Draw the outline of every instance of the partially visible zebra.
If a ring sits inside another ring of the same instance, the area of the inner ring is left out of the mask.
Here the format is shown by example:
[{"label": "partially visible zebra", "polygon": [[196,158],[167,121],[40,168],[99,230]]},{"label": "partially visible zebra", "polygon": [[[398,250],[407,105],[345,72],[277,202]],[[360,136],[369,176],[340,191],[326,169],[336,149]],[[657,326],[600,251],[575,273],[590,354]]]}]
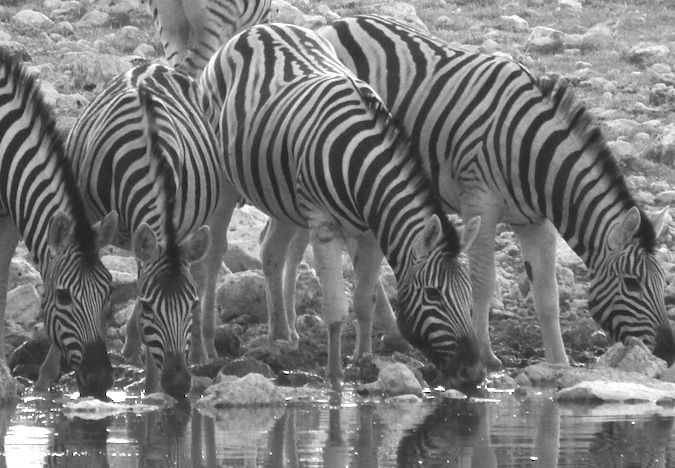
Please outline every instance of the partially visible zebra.
[{"label": "partially visible zebra", "polygon": [[557,230],[586,264],[590,272],[589,312],[614,341],[628,342],[631,336],[639,338],[670,365],[675,357],[675,341],[667,318],[664,299],[665,274],[654,255],[657,232],[632,197],[604,139],[586,111],[565,87],[547,79],[537,80],[520,65],[507,59],[454,49],[439,40],[417,32],[396,21],[373,16],[363,16],[336,21],[317,32],[334,46],[341,61],[378,92],[396,119],[401,122],[411,136],[412,147],[419,152],[447,211],[460,211],[464,218],[481,215],[480,231],[469,252],[475,309],[473,319],[485,362],[492,368],[501,364],[491,350],[488,326],[488,309],[494,286],[494,239],[497,222],[510,223],[519,238],[541,326],[547,362],[568,363],[559,325],[559,302],[555,271]]},{"label": "partially visible zebra", "polygon": [[66,146],[85,198],[90,218],[95,219],[109,209],[117,210],[121,219],[114,245],[132,250],[139,265],[139,299],[128,325],[124,353],[128,358],[139,349],[138,324],[146,347],[146,391],[154,391],[157,386],[157,369],[161,370],[161,385],[165,392],[178,397],[189,391],[191,379],[187,366],[186,353],[191,341],[190,360],[201,360],[205,355],[199,329],[199,289],[188,268],[204,256],[210,241],[210,231],[205,224],[214,211],[221,186],[222,164],[214,132],[202,112],[204,96],[190,76],[157,64],[138,66],[113,80],[85,109],[70,132]]},{"label": "partially visible zebra", "polygon": [[[409,154],[409,145],[372,89],[354,77],[338,60],[332,48],[311,31],[294,25],[257,25],[233,37],[209,62],[200,83],[213,102],[222,107],[218,131],[224,154],[226,176],[246,200],[270,215],[277,227],[277,249],[265,249],[269,256],[261,258],[265,274],[279,267],[292,233],[300,227],[309,227],[323,291],[323,317],[328,329],[328,352],[327,375],[332,385],[338,387],[342,376],[340,339],[342,323],[347,319],[347,303],[343,288],[341,256],[343,237],[355,237],[359,240],[355,258],[356,288],[364,290],[364,297],[372,297],[383,252],[397,277],[399,293],[398,322],[403,335],[432,361],[455,387],[474,386],[486,375],[479,357],[470,317],[471,293],[466,265],[460,260],[460,252],[467,248],[481,220],[470,221],[463,240],[447,219],[429,186],[418,158]],[[289,339],[290,330],[283,309],[280,276],[268,277],[268,302],[270,339]],[[222,246],[214,242],[209,257],[209,276],[214,276],[222,257]],[[359,322],[372,314],[373,300],[354,305]],[[224,231],[228,226],[211,223],[212,231]]]},{"label": "partially visible zebra", "polygon": [[211,57],[228,39],[238,32],[256,24],[268,22],[271,0],[205,0],[197,2],[192,0],[148,0],[148,4],[161,40],[165,55],[170,65],[189,74],[194,78],[198,78]]},{"label": "partially visible zebra", "polygon": [[[18,240],[23,239],[41,274],[44,284],[41,307],[46,331],[52,343],[50,354],[57,362],[53,368],[58,375],[58,361],[62,353],[75,372],[80,396],[91,395],[102,398],[113,383],[112,367],[107,354],[104,338],[110,320],[110,294],[112,277],[102,264],[97,249],[110,242],[117,225],[117,216],[113,211],[103,216],[100,225],[92,227],[88,222],[82,201],[51,111],[44,101],[36,82],[16,59],[0,47],[0,349],[4,349],[4,319],[9,267]],[[6,367],[4,355],[0,359],[0,366]],[[1,395],[2,400],[13,395]]]}]

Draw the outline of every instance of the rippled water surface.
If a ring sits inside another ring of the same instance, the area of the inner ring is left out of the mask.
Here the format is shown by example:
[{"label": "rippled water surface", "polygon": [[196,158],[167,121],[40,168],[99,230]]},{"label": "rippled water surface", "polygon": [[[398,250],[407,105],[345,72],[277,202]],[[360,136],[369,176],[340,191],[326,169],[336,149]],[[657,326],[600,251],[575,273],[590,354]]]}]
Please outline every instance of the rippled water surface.
[{"label": "rippled water surface", "polygon": [[[650,404],[583,406],[561,406],[545,395],[522,399],[498,392],[489,400],[475,401],[434,398],[421,403],[393,405],[375,401],[364,401],[347,390],[342,397],[272,408],[224,410],[211,414],[200,412],[187,403],[171,409],[139,414],[129,412],[101,419],[83,419],[63,410],[63,397],[25,396],[16,407],[4,409],[0,423],[4,434],[4,463],[9,467],[61,466],[66,467],[323,467],[402,467],[427,466],[480,467],[513,466],[666,467],[675,465],[673,426],[675,410]],[[115,400],[125,400],[125,395],[112,395]]]}]

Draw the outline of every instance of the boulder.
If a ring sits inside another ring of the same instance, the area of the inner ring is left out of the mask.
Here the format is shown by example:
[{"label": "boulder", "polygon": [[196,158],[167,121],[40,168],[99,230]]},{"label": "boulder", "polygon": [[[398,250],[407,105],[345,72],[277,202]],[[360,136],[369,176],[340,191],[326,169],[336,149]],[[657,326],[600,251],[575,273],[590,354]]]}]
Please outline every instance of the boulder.
[{"label": "boulder", "polygon": [[655,402],[667,398],[675,398],[675,384],[669,383],[664,383],[658,387],[649,386],[633,382],[624,382],[604,381],[601,380],[597,381],[587,381],[581,382],[569,388],[565,388],[559,391],[556,397],[559,402],[590,403],[609,402],[644,401]]},{"label": "boulder", "polygon": [[259,374],[251,373],[241,378],[233,377],[232,376],[224,377],[217,383],[206,389],[205,393],[196,403],[196,407],[212,407],[218,409],[233,407],[248,406],[282,405],[286,402],[283,395],[271,381],[271,380]]},{"label": "boulder", "polygon": [[544,53],[542,54],[560,52],[564,49],[563,40],[564,35],[562,32],[549,27],[539,26],[535,26],[532,30],[530,35],[526,41],[525,46],[526,50],[533,52]]},{"label": "boulder", "polygon": [[646,65],[668,60],[671,53],[667,45],[658,44],[642,43],[631,48],[626,55],[626,59],[631,62],[639,64]]},{"label": "boulder", "polygon": [[142,41],[144,39],[145,35],[140,29],[134,26],[127,26],[123,26],[123,27],[115,32],[114,37],[114,41],[116,49],[126,53],[132,52]]},{"label": "boulder", "polygon": [[34,266],[28,261],[23,258],[15,256],[12,259],[10,264],[9,277],[7,286],[7,290],[10,291],[19,286],[27,284],[32,284],[38,287],[42,287],[42,279],[40,274]]},{"label": "boulder", "polygon": [[393,363],[383,367],[380,372],[378,377],[383,393],[388,396],[393,396],[407,394],[411,394],[422,395],[422,386],[411,369],[406,365],[402,363]]},{"label": "boulder", "polygon": [[627,372],[632,372],[642,374],[652,378],[658,377],[666,368],[665,361],[653,355],[643,342],[637,339],[632,339],[628,346],[625,346],[621,343],[616,343],[598,359],[597,364],[598,368],[606,367],[613,368]]},{"label": "boulder", "polygon": [[223,259],[229,270],[233,273],[249,270],[260,270],[262,267],[259,257],[255,257],[248,252],[238,244],[230,244],[228,247]]},{"label": "boulder", "polygon": [[304,12],[284,0],[272,0],[270,8],[270,21],[298,25],[302,23],[304,19]]},{"label": "boulder", "polygon": [[42,27],[52,25],[53,21],[48,17],[44,14],[30,9],[26,9],[18,12],[12,17],[12,21],[18,25],[34,27]]},{"label": "boulder", "polygon": [[255,359],[249,358],[239,358],[227,364],[220,370],[219,374],[216,378],[216,383],[220,382],[225,376],[230,376],[243,377],[252,373],[259,374],[268,378],[274,378],[277,376],[268,365]]},{"label": "boulder", "polygon": [[226,322],[235,317],[245,314],[249,315],[259,322],[267,322],[267,311],[265,287],[265,282],[263,274],[257,270],[234,273],[226,276],[225,281],[218,286],[216,293],[216,303],[220,310],[220,318],[222,322]]},{"label": "boulder", "polygon": [[609,141],[623,136],[630,139],[640,126],[640,124],[633,119],[620,118],[606,121],[602,123],[602,127],[603,133]]},{"label": "boulder", "polygon": [[40,295],[32,284],[25,284],[15,288],[8,293],[6,307],[5,320],[16,323],[25,329],[29,329],[38,321],[41,310],[41,300]]},{"label": "boulder", "polygon": [[637,152],[634,146],[629,142],[621,140],[617,140],[613,141],[610,141],[606,144],[615,158],[620,161],[628,157],[635,156]]},{"label": "boulder", "polygon": [[528,22],[520,16],[514,15],[501,15],[498,20],[497,27],[504,30],[520,32],[527,31],[529,28]]},{"label": "boulder", "polygon": [[92,10],[82,16],[78,22],[77,20],[76,26],[86,28],[95,28],[107,26],[110,22],[111,18],[109,14],[105,12],[97,10]]}]

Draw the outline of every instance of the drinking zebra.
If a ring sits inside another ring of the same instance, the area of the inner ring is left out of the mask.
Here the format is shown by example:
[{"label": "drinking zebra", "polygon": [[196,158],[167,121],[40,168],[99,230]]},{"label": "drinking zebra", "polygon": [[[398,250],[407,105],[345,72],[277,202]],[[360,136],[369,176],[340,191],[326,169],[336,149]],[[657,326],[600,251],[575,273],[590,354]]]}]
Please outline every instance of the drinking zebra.
[{"label": "drinking zebra", "polygon": [[[199,332],[199,290],[190,271],[190,265],[202,259],[210,243],[210,230],[204,224],[214,211],[221,187],[222,169],[217,140],[202,111],[204,96],[189,76],[160,65],[141,65],[113,80],[86,108],[71,131],[66,144],[91,218],[96,219],[107,210],[116,209],[120,216],[120,224],[114,244],[132,250],[138,262],[139,298],[128,326],[124,353],[128,358],[140,349],[139,330],[146,348],[146,391],[156,391],[159,369],[164,392],[179,397],[190,390],[191,376],[187,367],[187,351],[190,346],[189,360],[202,360],[205,354]],[[157,164],[164,170],[152,169]]]},{"label": "drinking zebra", "polygon": [[170,65],[189,74],[194,78],[198,78],[211,57],[226,41],[239,31],[259,23],[266,23],[270,11],[271,0],[209,0],[205,2],[196,2],[189,0],[149,0],[148,5],[150,9],[164,49],[165,55]]},{"label": "drinking zebra", "polygon": [[[46,331],[52,344],[49,354],[57,362],[51,368],[58,377],[60,354],[75,371],[77,384],[81,396],[91,395],[102,398],[113,383],[113,372],[104,341],[110,317],[110,294],[112,277],[102,264],[97,249],[110,242],[117,225],[117,213],[101,214],[101,223],[92,228],[86,217],[84,207],[50,108],[45,103],[35,80],[16,59],[0,47],[0,240],[0,344],[4,343],[4,318],[10,262],[19,240],[23,240],[40,272],[44,283],[41,306]],[[6,369],[4,355],[0,361]],[[12,395],[1,395],[4,400]]]},{"label": "drinking zebra", "polygon": [[568,363],[560,330],[558,293],[555,274],[555,248],[557,231],[584,261],[590,273],[589,308],[592,316],[614,341],[628,342],[630,336],[639,338],[670,365],[675,357],[675,342],[666,314],[664,298],[665,274],[654,255],[656,232],[643,211],[636,204],[598,128],[592,123],[589,115],[565,87],[547,79],[537,80],[520,65],[507,59],[450,48],[440,40],[419,33],[398,22],[374,16],[360,16],[334,22],[317,33],[333,45],[341,61],[361,79],[369,83],[410,134],[412,147],[420,153],[435,189],[441,194],[447,210],[460,211],[463,217],[481,216],[481,228],[469,252],[475,309],[473,320],[485,362],[492,368],[500,364],[491,349],[488,331],[488,309],[494,286],[494,239],[497,222],[509,223],[519,238],[540,322],[547,362]]},{"label": "drinking zebra", "polygon": [[[328,329],[327,377],[333,386],[338,386],[342,375],[340,339],[342,323],[347,319],[347,303],[343,288],[341,256],[343,238],[357,238],[355,258],[356,288],[364,291],[364,297],[371,297],[383,254],[397,276],[399,296],[398,324],[404,336],[434,363],[454,387],[475,386],[486,374],[480,360],[470,319],[471,293],[466,265],[460,260],[460,253],[469,246],[480,221],[468,222],[463,240],[446,218],[430,187],[418,158],[410,152],[407,141],[371,88],[354,77],[337,59],[331,47],[312,32],[300,27],[276,24],[255,26],[235,36],[210,60],[199,83],[221,110],[218,131],[225,159],[225,175],[243,197],[273,218],[278,240],[277,249],[268,249],[262,261],[265,274],[283,265],[285,247],[297,227],[309,228],[323,291],[323,317]],[[268,277],[268,291],[275,290],[269,305],[270,339],[290,337],[280,293],[280,276]],[[372,314],[373,300],[354,304],[358,319]],[[223,250],[215,242],[208,257],[211,264],[219,267]],[[228,226],[211,223],[212,231],[224,231]]]}]

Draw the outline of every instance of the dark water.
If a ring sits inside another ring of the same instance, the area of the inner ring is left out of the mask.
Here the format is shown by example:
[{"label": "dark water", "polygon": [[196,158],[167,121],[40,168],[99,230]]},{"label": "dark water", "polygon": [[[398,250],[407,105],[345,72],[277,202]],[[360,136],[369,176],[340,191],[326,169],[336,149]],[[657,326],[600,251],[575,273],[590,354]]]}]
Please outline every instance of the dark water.
[{"label": "dark water", "polygon": [[211,415],[200,412],[187,404],[172,409],[140,414],[130,412],[97,420],[89,420],[65,414],[61,404],[49,398],[28,395],[15,407],[0,412],[4,447],[0,465],[11,467],[221,467],[496,467],[563,466],[584,467],[675,467],[674,409],[649,404],[585,406],[561,406],[545,395],[522,400],[505,393],[493,393],[493,399],[482,401],[454,400],[438,397],[420,403],[395,405],[363,400],[348,391],[343,397],[289,405],[285,408],[223,410]]}]

